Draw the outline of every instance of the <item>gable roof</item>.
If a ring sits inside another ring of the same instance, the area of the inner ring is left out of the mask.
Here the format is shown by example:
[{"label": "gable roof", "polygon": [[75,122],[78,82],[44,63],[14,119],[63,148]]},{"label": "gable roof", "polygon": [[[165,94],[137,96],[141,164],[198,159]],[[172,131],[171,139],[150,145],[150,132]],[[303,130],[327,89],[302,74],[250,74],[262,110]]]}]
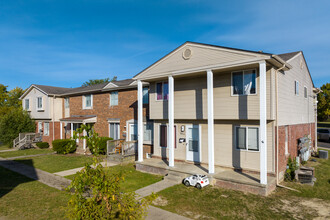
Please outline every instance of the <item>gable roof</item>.
[{"label": "gable roof", "polygon": [[22,95],[20,98],[21,99],[23,98],[34,88],[38,90],[46,95],[59,95],[66,92],[70,90],[71,88],[58,87],[42,85],[32,84]]},{"label": "gable roof", "polygon": [[294,57],[296,55],[300,53],[301,52],[303,51],[298,51],[294,52],[287,53],[281,54],[279,54],[277,55],[285,61],[287,61]]}]

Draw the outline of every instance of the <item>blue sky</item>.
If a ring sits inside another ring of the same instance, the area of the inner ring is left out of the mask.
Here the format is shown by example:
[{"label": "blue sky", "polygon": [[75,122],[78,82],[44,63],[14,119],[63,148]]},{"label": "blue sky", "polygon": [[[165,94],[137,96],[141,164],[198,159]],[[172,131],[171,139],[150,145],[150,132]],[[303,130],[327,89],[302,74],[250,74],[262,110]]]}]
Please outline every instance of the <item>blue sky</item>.
[{"label": "blue sky", "polygon": [[119,1],[93,0],[49,0],[45,1],[29,0],[0,0],[0,83],[8,85],[10,90],[17,86],[25,88],[32,84],[38,84],[68,87],[80,86],[85,80],[118,76],[118,79],[130,78],[178,46],[186,41],[192,41],[273,53],[282,53],[303,50],[313,78],[315,86],[319,87],[326,82],[330,82],[330,74],[328,66],[330,59],[330,1],[326,0],[311,1],[307,0],[291,1],[287,0],[241,1],[209,1],[205,0],[157,1],[135,1],[123,0]]}]

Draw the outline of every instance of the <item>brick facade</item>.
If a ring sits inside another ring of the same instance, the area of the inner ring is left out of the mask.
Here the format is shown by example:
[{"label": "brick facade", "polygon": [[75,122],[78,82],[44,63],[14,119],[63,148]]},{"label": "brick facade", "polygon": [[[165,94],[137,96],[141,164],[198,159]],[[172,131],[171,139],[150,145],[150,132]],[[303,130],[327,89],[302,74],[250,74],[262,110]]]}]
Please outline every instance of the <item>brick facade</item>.
[{"label": "brick facade", "polygon": [[[38,133],[39,132],[38,123],[41,122],[42,122],[42,127],[44,132],[45,125],[43,124],[48,123],[49,123],[49,135],[45,136],[46,135],[42,135],[42,141],[44,142],[48,142],[51,148],[52,146],[52,141],[58,139],[60,139],[60,122],[44,121],[38,120],[35,122],[36,126],[36,131],[34,132]],[[53,133],[54,131],[54,139],[53,137]],[[54,130],[53,131],[53,126],[54,126]]]},{"label": "brick facade", "polygon": [[[109,137],[109,127],[108,118],[120,118],[120,139],[126,139],[126,121],[133,119],[137,120],[137,89],[130,89],[128,90],[118,90],[118,106],[110,106],[110,92],[104,93],[93,94],[93,105],[92,109],[83,109],[82,105],[83,95],[69,97],[70,109],[70,116],[81,115],[97,115],[97,121],[94,125],[94,129],[101,136]],[[148,109],[148,105],[144,105],[144,117],[149,115]]]},{"label": "brick facade", "polygon": [[[289,157],[293,158],[297,156],[298,154],[298,139],[307,135],[311,134],[312,141],[312,145],[314,148],[315,144],[315,123],[311,123],[309,124],[299,124],[295,125],[279,126],[278,131],[279,135],[278,139],[279,145],[279,180],[283,179],[284,173],[286,169],[287,161]],[[285,141],[286,137],[285,127],[287,127],[288,137],[288,153],[289,154],[285,155]],[[275,142],[276,144],[276,140],[275,138]],[[277,156],[276,154],[275,157]]]}]

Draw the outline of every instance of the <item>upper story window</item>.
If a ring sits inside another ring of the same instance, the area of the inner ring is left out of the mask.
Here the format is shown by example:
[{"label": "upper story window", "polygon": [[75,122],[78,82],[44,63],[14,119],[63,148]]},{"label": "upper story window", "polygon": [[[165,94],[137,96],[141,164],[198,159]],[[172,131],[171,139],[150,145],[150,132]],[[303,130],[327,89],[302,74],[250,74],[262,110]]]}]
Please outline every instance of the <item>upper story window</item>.
[{"label": "upper story window", "polygon": [[304,87],[304,98],[307,98],[308,96],[307,87]]},{"label": "upper story window", "polygon": [[235,131],[236,135],[236,147],[237,149],[253,151],[259,151],[259,128],[257,127],[236,127]]},{"label": "upper story window", "polygon": [[143,90],[143,104],[148,104],[149,102],[149,96],[148,87],[144,87]]},{"label": "upper story window", "polygon": [[64,104],[66,109],[69,108],[69,98],[65,98],[64,100]]},{"label": "upper story window", "polygon": [[168,82],[160,82],[156,84],[157,100],[168,100]]},{"label": "upper story window", "polygon": [[232,95],[245,95],[256,94],[256,71],[254,70],[244,70],[246,71],[241,71],[233,72],[232,75]]},{"label": "upper story window", "polygon": [[118,104],[118,91],[113,91],[115,92],[111,92],[110,95],[110,106],[117,106]]},{"label": "upper story window", "polygon": [[25,101],[24,106],[25,104],[24,108],[25,110],[29,110],[30,109],[29,104],[29,99],[25,99]]},{"label": "upper story window", "polygon": [[43,101],[42,97],[37,97],[37,110],[42,110],[43,108]]},{"label": "upper story window", "polygon": [[84,95],[83,98],[83,109],[91,109],[93,105],[93,97],[90,93],[89,95]]},{"label": "upper story window", "polygon": [[295,81],[295,95],[297,95],[298,97],[299,93],[299,82],[297,81]]}]

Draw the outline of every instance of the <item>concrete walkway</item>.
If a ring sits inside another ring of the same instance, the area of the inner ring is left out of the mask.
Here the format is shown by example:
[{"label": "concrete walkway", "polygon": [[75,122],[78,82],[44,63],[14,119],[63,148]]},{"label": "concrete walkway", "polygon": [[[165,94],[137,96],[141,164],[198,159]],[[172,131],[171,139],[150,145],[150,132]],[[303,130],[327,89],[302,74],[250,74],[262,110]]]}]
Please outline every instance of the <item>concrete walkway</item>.
[{"label": "concrete walkway", "polygon": [[[67,176],[75,174],[83,169],[85,167],[82,167],[78,168],[62,171],[54,173],[55,175],[62,176]],[[118,165],[118,163],[108,162],[101,162],[101,165],[104,167],[109,167],[113,166]]]},{"label": "concrete walkway", "polygon": [[153,191],[155,193],[163,190],[170,187],[178,184],[177,182],[169,180],[163,180],[161,181],[160,181],[145,187],[137,190],[135,191],[139,196],[144,197],[151,195]]},{"label": "concrete walkway", "polygon": [[56,152],[54,152],[50,153],[39,154],[31,155],[26,155],[11,157],[5,159],[9,160],[13,160],[23,158],[27,158],[40,156],[49,155],[56,154]]},{"label": "concrete walkway", "polygon": [[0,150],[0,153],[4,152],[17,151],[19,149],[9,149],[5,150]]}]

